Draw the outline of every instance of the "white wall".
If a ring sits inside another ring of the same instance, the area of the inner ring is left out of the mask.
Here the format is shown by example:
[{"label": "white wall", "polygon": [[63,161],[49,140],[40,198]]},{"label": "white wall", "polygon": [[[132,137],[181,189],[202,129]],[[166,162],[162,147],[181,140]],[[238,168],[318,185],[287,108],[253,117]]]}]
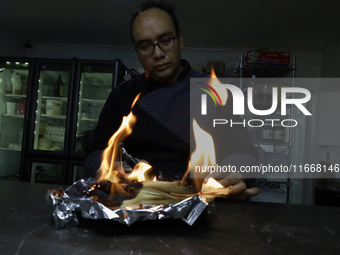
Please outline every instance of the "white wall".
[{"label": "white wall", "polygon": [[89,45],[82,45],[48,44],[35,44],[33,48],[27,55],[27,57],[42,58],[61,58],[68,59],[73,57],[81,59],[106,60],[113,60],[117,58],[123,61],[124,64],[129,68],[133,68],[138,69],[142,72],[142,67],[139,63],[135,52],[132,46],[111,46]]},{"label": "white wall", "polygon": [[[191,64],[197,62],[202,62],[205,66],[208,61],[215,59],[219,59],[223,60],[226,64],[227,69],[233,66],[235,62],[239,60],[241,54],[246,54],[247,50],[219,49],[221,50],[211,49],[201,49],[189,48],[183,50],[183,58],[187,59]],[[290,51],[292,55],[296,55],[296,77],[319,77],[321,74],[321,53],[317,52]],[[279,51],[285,51],[283,50],[276,50]],[[276,51],[275,49],[271,51]]]},{"label": "white wall", "polygon": [[[340,78],[340,41],[328,48],[323,51],[322,54],[321,71],[322,77],[329,77]],[[326,155],[326,151],[330,151],[331,163],[340,163],[340,147],[337,143],[338,146],[321,146],[323,145],[318,146],[315,154],[324,156]],[[330,119],[334,119],[334,122],[328,124],[331,125],[337,123],[339,123],[339,119],[340,113],[338,112],[335,114],[330,111],[319,112],[325,115]],[[339,95],[340,91],[340,86],[331,87],[323,88],[321,84],[321,90],[325,91],[321,93],[330,93]],[[333,97],[329,103],[328,101],[328,105],[334,105],[334,108],[340,109],[340,99],[337,97]],[[330,137],[335,136],[339,141],[340,130],[329,134]],[[319,109],[323,109],[320,106]]]},{"label": "white wall", "polygon": [[[321,126],[318,122],[319,118],[318,117],[314,118],[315,125],[319,124],[317,126],[312,134],[316,139],[313,139],[314,143],[312,145],[313,150],[310,158],[315,159],[315,163],[319,161],[325,157],[327,151],[330,151],[331,163],[340,163],[340,146],[327,146],[320,141],[319,137],[322,131],[320,129],[324,125],[334,125],[340,121],[338,121],[340,114],[338,111],[336,114],[334,112],[325,110],[320,101],[321,95],[325,94],[330,93],[335,95],[340,93],[340,86],[327,87],[322,84],[320,86],[320,90],[317,94],[320,102],[318,102],[318,113],[316,114],[323,115],[324,120],[325,118],[330,120],[335,119],[330,123],[323,123]],[[321,77],[329,77],[340,78],[340,41],[332,46],[324,50],[321,55]],[[334,97],[329,97],[328,106],[339,109],[340,105],[340,98]],[[329,133],[329,137],[335,137],[334,141],[335,140],[339,140],[340,130],[339,130]]]},{"label": "white wall", "polygon": [[[306,161],[310,164],[317,164],[324,160],[328,150],[330,153],[330,160],[332,164],[340,164],[340,146],[331,146],[324,142],[325,131],[327,138],[334,138],[334,141],[339,140],[340,132],[339,130],[332,130],[332,127],[339,123],[338,118],[339,120],[340,113],[334,110],[340,107],[340,102],[337,96],[340,92],[340,87],[334,86],[333,87],[325,86],[325,82],[321,82],[319,88],[312,92],[312,99],[310,102],[310,109],[313,114],[310,118],[309,131],[309,142],[306,151]],[[319,54],[321,62],[319,68],[319,74],[321,78],[331,77],[340,78],[340,41],[334,45],[326,49]],[[308,204],[313,203],[314,198],[312,198],[308,195],[314,193],[314,183],[312,179],[307,180],[302,180],[300,187],[301,192],[298,198],[300,203]],[[309,67],[313,70],[313,64],[305,65],[305,68]],[[320,121],[323,119],[328,121],[328,123]],[[324,95],[333,95],[328,97]],[[325,104],[325,99],[328,102]]]},{"label": "white wall", "polygon": [[322,61],[321,65],[322,71],[322,77],[340,77],[340,40],[339,42],[330,47],[326,49],[322,52]]},{"label": "white wall", "polygon": [[26,52],[25,50],[24,43],[10,34],[10,33],[4,30],[0,27],[0,54],[1,56],[14,57],[25,57]]},{"label": "white wall", "polygon": [[[75,57],[81,59],[90,59],[111,60],[117,58],[121,59],[128,68],[133,68],[139,71],[143,71],[142,67],[138,61],[136,54],[132,46],[101,46],[79,45],[46,44],[45,44],[36,44],[31,52],[27,54],[28,57],[43,58],[68,58]],[[226,65],[226,69],[232,68],[235,63],[239,60],[241,53],[245,54],[247,50],[222,49],[198,48],[185,48],[182,53],[182,57],[187,60],[192,64],[197,62],[201,62],[205,66],[209,60],[223,60]],[[296,77],[319,77],[321,74],[321,53],[315,52],[292,51],[292,55],[296,55],[297,63],[297,68]]]}]

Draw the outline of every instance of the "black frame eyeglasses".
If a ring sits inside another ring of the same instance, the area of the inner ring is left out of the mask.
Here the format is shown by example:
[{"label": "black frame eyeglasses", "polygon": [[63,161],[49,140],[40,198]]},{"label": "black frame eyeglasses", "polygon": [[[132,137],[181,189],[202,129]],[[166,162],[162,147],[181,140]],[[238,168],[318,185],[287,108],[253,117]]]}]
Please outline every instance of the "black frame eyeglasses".
[{"label": "black frame eyeglasses", "polygon": [[136,46],[134,45],[136,50],[139,54],[144,56],[147,55],[153,54],[156,44],[162,51],[171,50],[175,45],[175,40],[177,37],[176,35],[175,37],[165,38],[161,39],[159,42],[155,43],[145,43],[141,45]]}]

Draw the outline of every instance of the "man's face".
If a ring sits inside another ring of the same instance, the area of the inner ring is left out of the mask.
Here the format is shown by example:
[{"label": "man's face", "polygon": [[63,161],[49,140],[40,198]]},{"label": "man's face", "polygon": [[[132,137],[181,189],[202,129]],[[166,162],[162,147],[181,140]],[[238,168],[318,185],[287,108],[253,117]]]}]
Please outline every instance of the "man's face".
[{"label": "man's face", "polygon": [[176,82],[181,69],[181,51],[184,47],[182,37],[176,33],[176,31],[170,15],[166,12],[158,8],[151,8],[139,14],[134,21],[132,29],[134,40],[136,46],[141,45],[141,43],[156,43],[163,39],[175,37],[176,36],[174,47],[168,50],[163,51],[156,45],[152,54],[148,55],[141,55],[138,53],[138,58],[145,70],[154,81],[161,82]]}]

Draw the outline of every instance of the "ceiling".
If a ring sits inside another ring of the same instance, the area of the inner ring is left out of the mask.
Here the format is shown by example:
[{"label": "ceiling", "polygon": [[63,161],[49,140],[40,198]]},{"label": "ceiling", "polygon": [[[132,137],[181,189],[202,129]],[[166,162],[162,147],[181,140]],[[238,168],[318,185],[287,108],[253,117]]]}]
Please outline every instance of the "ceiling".
[{"label": "ceiling", "polygon": [[[340,1],[332,0],[312,0],[308,1],[294,0],[275,1],[271,0],[240,0],[236,1],[216,0],[197,0],[193,1],[175,0],[169,0],[176,4],[176,11],[180,24],[186,47],[222,48],[235,49],[259,49],[263,48],[272,49],[315,51],[321,51],[340,41],[340,14]],[[24,43],[88,44],[101,45],[131,45],[129,35],[128,20],[131,13],[140,1],[132,0],[37,0],[0,0],[0,27]]]}]

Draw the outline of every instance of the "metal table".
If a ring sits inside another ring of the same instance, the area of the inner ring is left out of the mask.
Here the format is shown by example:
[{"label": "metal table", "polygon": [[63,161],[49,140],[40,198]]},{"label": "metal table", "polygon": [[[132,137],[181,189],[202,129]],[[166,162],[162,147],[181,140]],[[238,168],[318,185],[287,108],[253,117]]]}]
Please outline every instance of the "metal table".
[{"label": "metal table", "polygon": [[216,211],[214,215],[203,213],[197,221],[191,227],[184,222],[179,220],[150,221],[135,223],[128,227],[112,221],[80,219],[77,227],[59,230],[55,229],[52,214],[53,208],[44,198],[47,190],[57,188],[54,184],[34,184],[22,182],[0,180],[0,255],[15,254],[58,254],[62,255],[93,254],[203,254],[340,254],[340,207],[309,206],[243,202],[229,202],[225,200],[216,200]]}]

